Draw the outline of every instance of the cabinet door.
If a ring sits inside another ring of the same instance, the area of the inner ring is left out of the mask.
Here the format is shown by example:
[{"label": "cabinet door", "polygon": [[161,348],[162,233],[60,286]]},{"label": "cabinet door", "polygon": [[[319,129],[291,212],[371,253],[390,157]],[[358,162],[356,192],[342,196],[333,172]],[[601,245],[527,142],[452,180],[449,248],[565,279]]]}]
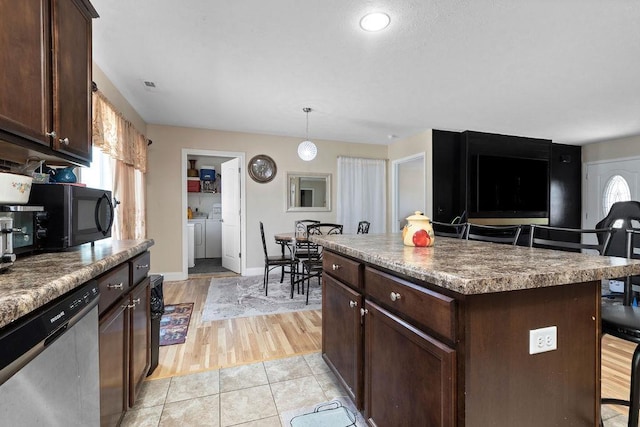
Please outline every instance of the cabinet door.
[{"label": "cabinet door", "polygon": [[128,338],[127,330],[128,324],[127,313],[127,306],[123,303],[115,306],[101,317],[99,323],[99,354],[100,376],[100,404],[101,426],[117,426],[127,407],[127,390],[126,385],[128,368],[126,354],[128,347],[126,338]]},{"label": "cabinet door", "polygon": [[371,302],[365,301],[365,374],[364,378],[365,400],[365,415],[370,425],[383,426],[455,426],[455,351]]},{"label": "cabinet door", "polygon": [[0,76],[0,129],[47,146],[49,142],[45,134],[48,129],[50,117],[50,83],[48,79],[49,67],[49,12],[47,0],[28,1],[0,0],[0,16],[4,17],[0,30],[0,62],[2,69]]},{"label": "cabinet door", "polygon": [[362,407],[362,335],[361,316],[360,311],[363,299],[361,295],[324,273],[323,278],[322,303],[322,352],[324,358],[338,377],[343,386],[360,410]]},{"label": "cabinet door", "polygon": [[76,158],[90,162],[91,158],[91,25],[91,17],[72,0],[54,0],[52,15],[53,29],[52,33],[53,47],[53,115],[54,129],[57,135],[52,140],[52,149],[70,155]]},{"label": "cabinet door", "polygon": [[133,406],[150,366],[150,280],[146,277],[130,294],[129,307],[131,327],[130,328],[130,348],[129,357],[130,361],[129,374],[129,406]]}]

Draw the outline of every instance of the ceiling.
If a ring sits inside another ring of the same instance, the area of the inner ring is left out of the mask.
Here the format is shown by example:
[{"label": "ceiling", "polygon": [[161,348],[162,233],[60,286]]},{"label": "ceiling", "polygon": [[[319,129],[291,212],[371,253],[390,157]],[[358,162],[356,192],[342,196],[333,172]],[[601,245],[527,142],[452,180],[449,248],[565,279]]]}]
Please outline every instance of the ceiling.
[{"label": "ceiling", "polygon": [[[559,143],[580,144],[640,134],[640,0],[465,0],[315,0],[134,0],[91,0],[101,17],[93,21],[93,59],[147,123],[299,137],[306,137],[305,107],[309,107],[309,139],[385,144],[431,128],[456,131],[471,130],[551,139]],[[384,11],[391,16],[391,25],[378,33],[363,32],[357,23],[369,11]],[[146,88],[144,81],[154,81],[156,88]]]}]

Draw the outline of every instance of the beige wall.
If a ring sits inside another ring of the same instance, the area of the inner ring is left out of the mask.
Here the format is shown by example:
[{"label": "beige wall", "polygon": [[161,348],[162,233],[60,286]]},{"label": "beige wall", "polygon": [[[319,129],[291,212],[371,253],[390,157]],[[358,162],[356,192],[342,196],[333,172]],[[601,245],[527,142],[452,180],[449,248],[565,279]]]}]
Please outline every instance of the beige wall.
[{"label": "beige wall", "polygon": [[92,74],[92,80],[97,84],[98,88],[105,96],[117,109],[124,117],[132,123],[139,132],[146,135],[147,125],[142,118],[123,96],[115,86],[111,82],[97,65],[98,64],[93,63]]},{"label": "beige wall", "polygon": [[426,210],[425,215],[432,217],[433,203],[432,178],[432,129],[428,130],[407,138],[396,141],[388,146],[389,169],[388,176],[388,186],[389,190],[388,199],[388,210],[387,214],[388,220],[388,229],[392,231],[392,206],[393,202],[392,198],[393,190],[392,186],[393,162],[397,160],[415,155],[421,153],[425,153],[425,192]]},{"label": "beige wall", "polygon": [[623,158],[636,157],[640,156],[640,136],[631,136],[633,137],[622,138],[584,145],[582,148],[582,159],[583,163],[605,160],[619,159]]},{"label": "beige wall", "polygon": [[[300,160],[297,155],[297,146],[302,139],[286,137],[166,126],[148,125],[148,136],[154,142],[149,148],[149,170],[147,174],[147,235],[156,241],[152,258],[152,271],[166,274],[180,272],[182,268],[183,216],[181,201],[183,193],[181,171],[181,155],[183,149],[204,150],[231,152],[245,152],[245,164],[256,154],[265,154],[271,156],[277,164],[277,175],[270,183],[258,184],[249,178],[243,165],[246,184],[246,253],[246,269],[253,269],[252,273],[261,272],[263,267],[263,255],[259,231],[259,220],[264,222],[269,252],[275,254],[279,249],[270,237],[277,232],[293,231],[294,220],[311,217],[323,221],[335,221],[336,179],[337,159],[338,155],[386,159],[387,147],[383,145],[346,143],[342,142],[315,140],[319,154],[311,163]],[[286,188],[285,184],[287,171],[298,172],[332,173],[331,212],[287,213],[285,206]]]}]

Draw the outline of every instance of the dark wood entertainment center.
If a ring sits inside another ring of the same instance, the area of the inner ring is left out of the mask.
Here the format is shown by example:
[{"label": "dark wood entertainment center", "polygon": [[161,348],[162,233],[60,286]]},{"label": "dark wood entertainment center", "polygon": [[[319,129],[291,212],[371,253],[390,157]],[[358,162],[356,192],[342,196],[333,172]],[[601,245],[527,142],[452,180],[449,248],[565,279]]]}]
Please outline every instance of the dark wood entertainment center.
[{"label": "dark wood entertainment center", "polygon": [[[464,213],[467,219],[490,224],[521,223],[525,224],[535,222],[564,227],[579,228],[581,223],[581,147],[554,143],[550,140],[467,131],[457,132],[433,130],[433,221],[449,222]],[[545,211],[486,213],[479,212],[475,202],[474,179],[475,173],[474,164],[478,156],[488,156],[503,157],[507,163],[510,159],[536,159],[548,162],[548,180],[540,184],[547,186],[548,203]]]}]

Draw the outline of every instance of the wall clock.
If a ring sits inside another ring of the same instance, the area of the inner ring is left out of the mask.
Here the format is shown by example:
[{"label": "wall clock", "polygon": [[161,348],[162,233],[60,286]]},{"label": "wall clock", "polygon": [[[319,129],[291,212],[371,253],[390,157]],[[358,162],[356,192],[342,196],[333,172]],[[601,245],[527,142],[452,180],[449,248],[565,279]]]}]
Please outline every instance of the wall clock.
[{"label": "wall clock", "polygon": [[270,181],[275,177],[277,170],[276,164],[272,158],[266,155],[255,155],[249,162],[248,168],[248,172],[251,178],[255,181],[259,183],[266,183]]}]

